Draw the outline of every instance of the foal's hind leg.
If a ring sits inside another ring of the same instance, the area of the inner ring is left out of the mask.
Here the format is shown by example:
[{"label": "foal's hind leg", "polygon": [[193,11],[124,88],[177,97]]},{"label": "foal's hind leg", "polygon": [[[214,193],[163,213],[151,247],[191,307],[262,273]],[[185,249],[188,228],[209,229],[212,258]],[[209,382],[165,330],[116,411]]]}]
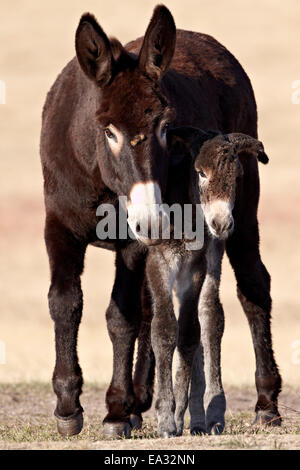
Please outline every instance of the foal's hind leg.
[{"label": "foal's hind leg", "polygon": [[108,413],[104,420],[104,435],[109,438],[130,437],[131,432],[130,415],[134,409],[135,399],[132,378],[132,372],[134,345],[139,331],[141,320],[141,290],[144,273],[144,255],[138,253],[138,243],[133,243],[126,248],[117,252],[116,259],[116,275],[110,303],[106,313],[107,324],[109,334],[113,347],[113,376],[108,390],[106,396],[106,401]]},{"label": "foal's hind leg", "polygon": [[82,311],[82,295],[80,277],[82,272],[86,245],[75,238],[71,232],[54,216],[48,215],[46,220],[45,239],[49,258],[51,274],[51,284],[48,296],[50,313],[55,325],[56,362],[53,377],[53,387],[57,397],[57,404],[55,412],[58,430],[64,437],[80,433],[83,424],[82,409],[79,399],[83,381],[77,355],[77,337]]},{"label": "foal's hind leg", "polygon": [[226,402],[221,379],[221,341],[224,329],[224,312],[219,297],[219,289],[221,270],[221,266],[224,249],[224,242],[213,239],[210,239],[207,254],[207,272],[200,295],[199,310],[199,316],[201,332],[201,340],[203,348],[204,356],[205,388],[204,399],[204,405],[206,416],[206,432],[214,434],[219,434],[223,431],[225,424],[225,418]]},{"label": "foal's hind leg", "polygon": [[[200,329],[198,317],[198,309],[199,295],[205,273],[205,264],[202,259],[191,254],[192,258],[188,261],[186,261],[177,278],[176,292],[179,302],[179,313],[178,324],[179,330],[177,346],[178,358],[174,390],[176,406],[175,419],[177,430],[177,435],[182,435],[184,424],[184,416],[188,403],[188,392],[191,379],[192,370],[195,353],[200,343]],[[199,407],[199,401],[201,401],[201,397],[194,393],[194,387],[190,399],[191,421],[191,434],[200,433],[205,431],[205,421],[203,405]],[[194,378],[198,385],[198,376]],[[199,369],[196,370],[200,373]]]},{"label": "foal's hind leg", "polygon": [[149,291],[146,280],[144,280],[142,291],[142,301],[141,305],[142,309],[142,320],[138,338],[138,347],[137,358],[133,382],[135,398],[135,403],[134,408],[130,417],[131,425],[133,429],[140,429],[142,425],[142,414],[150,408],[152,403],[155,367],[155,360],[151,342],[151,323],[153,314],[152,309],[151,293]]}]

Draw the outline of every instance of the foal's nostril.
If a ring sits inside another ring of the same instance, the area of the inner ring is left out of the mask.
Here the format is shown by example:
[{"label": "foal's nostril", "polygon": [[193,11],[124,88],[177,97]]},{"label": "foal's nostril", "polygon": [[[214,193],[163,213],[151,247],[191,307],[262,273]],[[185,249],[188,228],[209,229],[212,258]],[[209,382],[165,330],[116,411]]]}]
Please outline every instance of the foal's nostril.
[{"label": "foal's nostril", "polygon": [[222,227],[219,221],[215,218],[213,220],[212,218],[211,224],[212,228],[218,233],[221,231]]},{"label": "foal's nostril", "polygon": [[212,228],[217,236],[222,236],[222,234],[226,234],[226,232],[230,232],[233,229],[234,223],[233,219],[230,219],[230,221],[223,220],[216,217],[212,219],[210,224]]}]

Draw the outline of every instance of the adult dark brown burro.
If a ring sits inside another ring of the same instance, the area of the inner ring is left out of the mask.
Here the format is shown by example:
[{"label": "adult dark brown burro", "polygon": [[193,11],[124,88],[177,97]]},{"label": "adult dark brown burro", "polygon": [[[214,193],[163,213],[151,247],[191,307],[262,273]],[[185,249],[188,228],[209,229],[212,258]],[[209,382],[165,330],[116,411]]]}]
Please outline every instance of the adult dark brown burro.
[{"label": "adult dark brown burro", "polygon": [[[49,298],[50,313],[55,325],[56,355],[53,385],[58,400],[55,412],[59,431],[66,436],[80,432],[83,420],[79,397],[83,381],[76,350],[77,336],[82,310],[82,295],[80,279],[83,269],[85,252],[88,245],[93,244],[116,251],[116,275],[110,303],[106,315],[109,334],[113,345],[113,375],[106,399],[108,413],[104,421],[104,432],[112,436],[129,435],[131,427],[130,415],[139,416],[151,405],[153,388],[154,362],[150,348],[146,347],[151,311],[144,272],[147,246],[152,243],[147,229],[144,233],[137,227],[142,202],[144,207],[142,217],[160,220],[161,215],[154,208],[163,201],[168,180],[169,157],[166,147],[166,127],[193,126],[206,130],[210,129],[224,133],[240,132],[257,138],[257,117],[255,100],[249,79],[240,65],[227,49],[210,36],[176,29],[172,16],[165,6],[157,6],[144,37],[130,43],[125,48],[115,39],[109,39],[91,14],[82,15],[76,34],[76,56],[62,71],[48,94],[42,118],[41,149],[46,213],[45,236],[51,271]],[[257,165],[245,180],[248,184],[239,188],[238,205],[234,208],[235,230],[226,243],[226,250],[237,279],[238,295],[249,322],[256,355],[256,384],[258,395],[256,411],[262,421],[278,417],[277,402],[281,381],[273,355],[270,328],[270,277],[260,258],[257,213],[259,194],[259,181]],[[138,241],[114,240],[100,241],[96,234],[96,208],[102,203],[116,204],[118,196],[127,196],[128,222]],[[134,343],[139,338],[139,354],[134,378],[132,372]]]}]

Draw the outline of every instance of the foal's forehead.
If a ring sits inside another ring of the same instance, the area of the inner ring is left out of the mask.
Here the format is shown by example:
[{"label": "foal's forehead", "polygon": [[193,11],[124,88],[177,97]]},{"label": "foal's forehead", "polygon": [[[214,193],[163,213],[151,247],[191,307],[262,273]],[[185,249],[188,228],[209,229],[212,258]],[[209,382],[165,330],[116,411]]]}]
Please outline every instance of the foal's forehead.
[{"label": "foal's forehead", "polygon": [[236,167],[238,162],[238,157],[236,153],[234,145],[227,140],[224,136],[218,136],[206,142],[205,142],[201,149],[200,153],[197,160],[198,165],[206,166],[217,172],[222,172],[228,171]]},{"label": "foal's forehead", "polygon": [[103,90],[100,108],[97,113],[98,119],[106,125],[110,123],[124,124],[128,127],[132,127],[142,129],[148,127],[149,124],[162,113],[167,105],[167,102],[156,85],[136,68],[135,70],[128,69],[119,73],[112,83]]}]

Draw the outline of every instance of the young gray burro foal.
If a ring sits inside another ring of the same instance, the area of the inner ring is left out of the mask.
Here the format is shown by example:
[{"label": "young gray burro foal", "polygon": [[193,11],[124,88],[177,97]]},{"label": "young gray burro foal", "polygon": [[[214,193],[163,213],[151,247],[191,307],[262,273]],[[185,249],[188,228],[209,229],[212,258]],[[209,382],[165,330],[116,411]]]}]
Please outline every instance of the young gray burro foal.
[{"label": "young gray burro foal", "polygon": [[[151,339],[157,367],[157,398],[156,405],[159,435],[165,437],[176,434],[181,435],[183,431],[184,417],[188,402],[188,393],[192,373],[193,359],[194,364],[190,398],[191,433],[221,433],[225,424],[224,418],[226,403],[221,379],[220,356],[220,348],[224,325],[224,313],[219,297],[219,286],[222,260],[226,239],[234,229],[233,207],[239,204],[236,194],[240,194],[244,173],[249,177],[249,173],[257,171],[257,159],[264,163],[268,162],[262,143],[251,137],[237,133],[225,135],[202,131],[194,128],[178,128],[168,132],[168,144],[172,151],[172,160],[180,160],[171,170],[167,199],[169,204],[198,204],[200,199],[205,221],[203,247],[197,250],[187,249],[185,236],[180,240],[172,238],[150,248],[146,267],[147,277],[153,301],[153,318],[151,328]],[[173,353],[177,344],[179,360],[176,375],[174,393],[172,383],[172,365]],[[172,295],[175,286],[179,302],[179,315],[177,323],[173,308]],[[198,317],[198,300],[202,346],[199,342],[200,336]],[[204,355],[204,374],[202,360],[202,347]]]}]

